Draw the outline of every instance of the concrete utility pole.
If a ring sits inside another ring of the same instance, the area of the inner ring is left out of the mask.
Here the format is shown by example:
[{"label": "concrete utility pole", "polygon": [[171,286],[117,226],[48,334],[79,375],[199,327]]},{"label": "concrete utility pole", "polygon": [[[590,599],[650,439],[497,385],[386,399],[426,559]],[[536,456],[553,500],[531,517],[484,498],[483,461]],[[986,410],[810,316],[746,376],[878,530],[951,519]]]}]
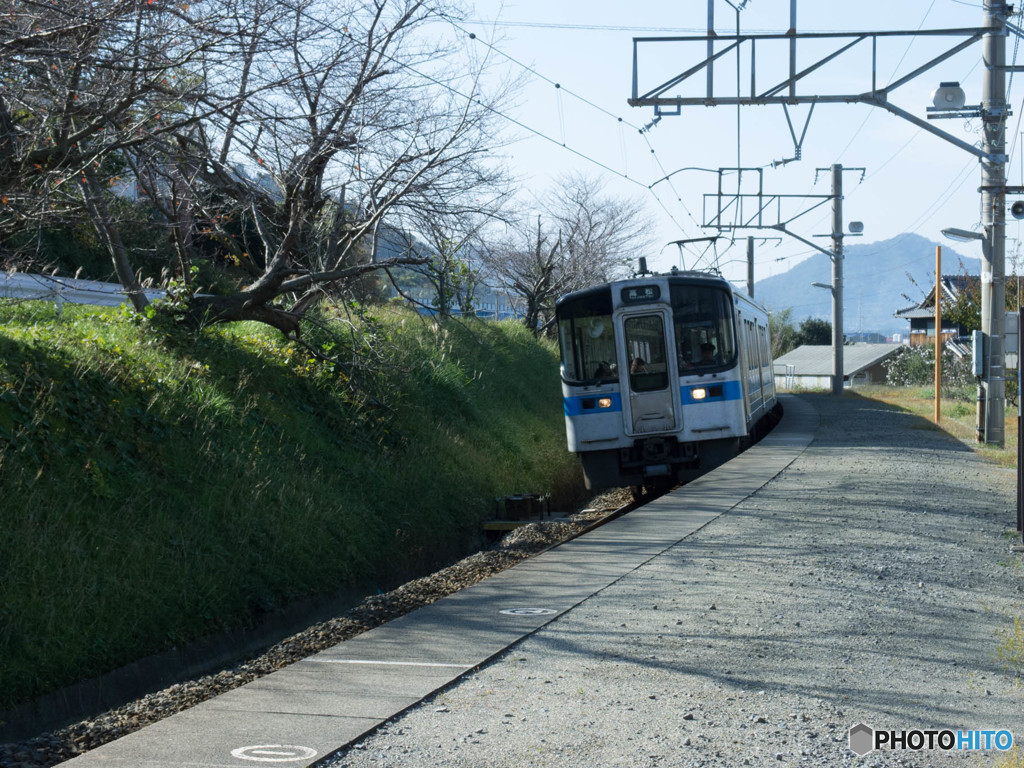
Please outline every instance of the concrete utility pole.
[{"label": "concrete utility pole", "polygon": [[982,158],[982,221],[985,238],[982,243],[981,294],[982,333],[985,345],[982,384],[984,392],[984,442],[1003,446],[1005,442],[1005,375],[1004,352],[1005,317],[1005,208],[1006,182],[1005,128],[1007,107],[1005,98],[1006,24],[1011,8],[1001,1],[984,0],[984,27],[988,30],[982,40],[982,53],[986,71],[982,87],[983,150],[992,160]]},{"label": "concrete utility pole", "polygon": [[[832,190],[829,195],[778,195],[765,192],[761,183],[756,193],[725,193],[719,181],[719,192],[705,195],[705,216],[704,227],[715,227],[720,230],[755,229],[771,229],[788,235],[829,257],[832,268],[832,283],[816,283],[812,286],[828,289],[832,296],[833,363],[832,380],[832,392],[837,395],[842,394],[844,377],[843,346],[844,342],[843,321],[843,241],[842,174],[847,171],[857,171],[864,175],[865,168],[845,168],[839,164],[818,171],[831,172]],[[773,223],[764,214],[770,208],[776,208],[781,200],[795,197],[803,199],[814,198],[821,200],[812,207],[822,205],[827,201],[832,201],[832,250],[827,250],[786,228],[793,219],[787,221],[777,220]],[[748,237],[748,293],[753,297],[753,237]],[[726,223],[723,217],[724,211],[734,208],[738,213],[738,223]],[[754,213],[748,216],[745,211],[745,202],[753,202]],[[761,175],[762,168],[738,168],[736,172],[754,171]],[[723,206],[722,200],[729,198],[731,203]],[[715,200],[715,205],[708,206],[709,198]],[[720,180],[723,172],[731,169],[719,169]]]},{"label": "concrete utility pole", "polygon": [[752,299],[754,296],[754,240],[753,236],[748,236],[747,241],[747,293]]},{"label": "concrete utility pole", "polygon": [[941,246],[936,246],[935,257],[936,270],[935,293],[935,357],[934,380],[935,384],[934,403],[934,419],[936,424],[940,424],[941,385],[942,359],[941,361],[942,339],[941,286],[942,282],[941,271]]},{"label": "concrete utility pole", "polygon": [[832,320],[833,369],[832,394],[837,396],[843,394],[844,378],[844,363],[843,350],[844,344],[843,321],[843,227],[842,204],[842,180],[843,166],[835,163],[831,168],[831,177],[833,201],[832,207]]}]

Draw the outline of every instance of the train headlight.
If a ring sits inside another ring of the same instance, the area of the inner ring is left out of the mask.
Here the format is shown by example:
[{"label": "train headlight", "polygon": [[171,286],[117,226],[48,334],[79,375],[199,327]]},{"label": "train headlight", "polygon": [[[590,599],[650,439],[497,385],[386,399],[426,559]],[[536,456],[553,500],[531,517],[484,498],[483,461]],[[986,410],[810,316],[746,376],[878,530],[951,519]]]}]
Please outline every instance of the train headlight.
[{"label": "train headlight", "polygon": [[696,387],[691,390],[692,399],[696,401],[706,399],[707,395],[707,390],[703,387]]},{"label": "train headlight", "polygon": [[598,408],[603,409],[610,408],[612,405],[612,398],[600,398],[598,401]]}]

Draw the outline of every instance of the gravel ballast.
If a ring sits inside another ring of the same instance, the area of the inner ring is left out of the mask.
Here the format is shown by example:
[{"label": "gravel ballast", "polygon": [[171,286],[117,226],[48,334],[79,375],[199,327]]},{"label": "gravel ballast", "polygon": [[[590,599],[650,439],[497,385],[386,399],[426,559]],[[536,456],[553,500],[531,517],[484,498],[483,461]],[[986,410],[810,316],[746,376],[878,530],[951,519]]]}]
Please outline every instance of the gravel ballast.
[{"label": "gravel ballast", "polygon": [[990,765],[999,752],[881,751],[859,758],[848,749],[848,729],[861,721],[877,729],[1006,729],[1024,741],[1024,688],[996,657],[1001,636],[1024,611],[1024,562],[1012,551],[1016,477],[919,418],[858,397],[810,397],[822,420],[815,441],[787,470],[736,508],[559,618],[493,661],[400,716],[327,762],[336,767],[501,766],[869,766]]}]

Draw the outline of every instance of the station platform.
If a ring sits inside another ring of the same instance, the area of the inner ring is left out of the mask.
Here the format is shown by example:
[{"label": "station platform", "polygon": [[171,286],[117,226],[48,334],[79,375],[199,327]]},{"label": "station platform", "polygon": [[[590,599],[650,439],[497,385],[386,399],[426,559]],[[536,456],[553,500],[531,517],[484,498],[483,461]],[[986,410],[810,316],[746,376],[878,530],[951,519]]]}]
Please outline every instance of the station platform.
[{"label": "station platform", "polygon": [[307,767],[379,727],[383,723],[496,656],[658,556],[750,496],[790,465],[812,441],[819,425],[816,410],[801,398],[785,397],[782,423],[757,445],[711,473],[585,535],[521,563],[482,582],[290,666],[64,763],[69,768],[132,766],[138,768],[234,767],[263,763]]}]

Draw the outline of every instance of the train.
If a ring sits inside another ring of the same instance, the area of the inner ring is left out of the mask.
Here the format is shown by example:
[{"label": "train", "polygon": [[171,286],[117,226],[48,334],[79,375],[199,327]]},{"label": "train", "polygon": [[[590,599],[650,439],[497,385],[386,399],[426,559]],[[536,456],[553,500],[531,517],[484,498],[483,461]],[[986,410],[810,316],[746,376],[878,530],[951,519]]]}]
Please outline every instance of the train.
[{"label": "train", "polygon": [[771,427],[781,415],[772,368],[768,312],[716,273],[674,269],[665,275],[648,272],[642,259],[640,272],[632,278],[605,283],[566,294],[556,302],[556,318],[561,360],[561,376],[568,449],[580,456],[587,489],[595,491],[628,486],[635,496],[664,490],[697,477],[733,457]]}]

